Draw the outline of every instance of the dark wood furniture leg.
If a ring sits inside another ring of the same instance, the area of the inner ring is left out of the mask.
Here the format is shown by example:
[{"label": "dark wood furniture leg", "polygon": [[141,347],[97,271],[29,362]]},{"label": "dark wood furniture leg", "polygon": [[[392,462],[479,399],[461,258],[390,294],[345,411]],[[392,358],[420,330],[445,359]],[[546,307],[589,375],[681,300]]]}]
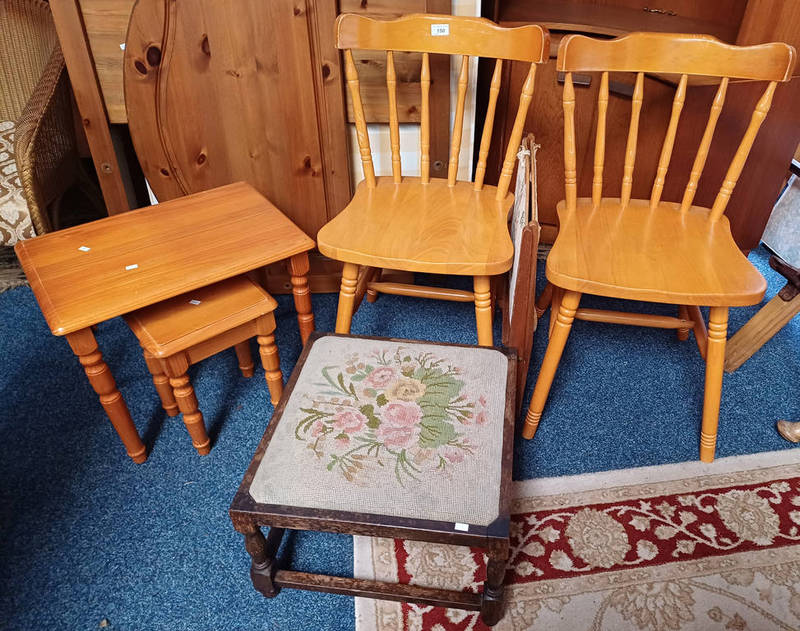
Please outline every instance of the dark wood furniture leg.
[{"label": "dark wood furniture leg", "polygon": [[504,582],[509,552],[507,540],[502,547],[488,552],[487,573],[484,584],[480,612],[481,618],[487,626],[493,626],[499,622],[503,615]]},{"label": "dark wood furniture leg", "polygon": [[137,463],[143,463],[147,457],[145,447],[137,431],[125,402],[117,387],[113,376],[108,366],[104,361],[91,328],[85,328],[66,335],[67,341],[83,366],[88,379],[94,390],[99,396],[100,402],[123,443],[130,458]]},{"label": "dark wood furniture leg", "polygon": [[273,598],[279,592],[279,588],[273,581],[276,570],[275,557],[279,548],[284,532],[283,528],[270,528],[268,535],[265,539],[260,527],[253,525],[246,525],[240,530],[245,538],[245,547],[251,559],[250,577],[255,589],[267,598]]},{"label": "dark wood furniture leg", "polygon": [[309,261],[307,253],[303,252],[290,258],[288,262],[288,269],[291,279],[292,289],[300,333],[303,344],[307,341],[308,337],[315,327],[310,291],[308,283]]},{"label": "dark wood furniture leg", "polygon": [[148,351],[144,349],[143,354],[148,368],[151,373],[154,385],[161,401],[162,406],[167,414],[171,417],[177,416],[179,413],[173,390],[165,373],[159,359],[156,358]]}]

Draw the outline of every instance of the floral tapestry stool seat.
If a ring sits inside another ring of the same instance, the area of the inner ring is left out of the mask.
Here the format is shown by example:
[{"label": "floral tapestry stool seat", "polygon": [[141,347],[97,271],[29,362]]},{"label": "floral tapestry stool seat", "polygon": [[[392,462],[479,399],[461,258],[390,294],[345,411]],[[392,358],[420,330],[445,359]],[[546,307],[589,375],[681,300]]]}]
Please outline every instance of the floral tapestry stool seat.
[{"label": "floral tapestry stool seat", "polygon": [[[485,624],[494,625],[502,616],[503,584],[509,550],[509,511],[515,395],[514,363],[509,355],[497,349],[345,335],[311,335],[229,510],[233,525],[244,536],[251,563],[250,575],[255,588],[266,597],[274,597],[282,586],[480,611]],[[278,569],[276,555],[286,529],[320,531],[461,545],[483,549],[489,558],[482,593],[461,592],[425,586],[399,584]],[[261,531],[262,525],[271,527],[266,538]]]}]

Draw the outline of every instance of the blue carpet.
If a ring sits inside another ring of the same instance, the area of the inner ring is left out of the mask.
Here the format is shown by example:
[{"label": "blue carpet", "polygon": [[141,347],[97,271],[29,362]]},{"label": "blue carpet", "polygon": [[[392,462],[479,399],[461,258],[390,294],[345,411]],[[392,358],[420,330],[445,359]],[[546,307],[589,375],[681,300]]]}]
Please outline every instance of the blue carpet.
[{"label": "blue carpet", "polygon": [[[213,443],[210,456],[197,457],[180,419],[164,417],[134,338],[120,319],[100,325],[97,337],[151,454],[143,466],[129,461],[66,342],[51,336],[29,289],[19,289],[0,294],[0,355],[4,360],[0,383],[0,567],[0,629],[96,629],[103,618],[118,630],[169,629],[354,629],[353,599],[288,589],[269,601],[251,589],[242,539],[231,527],[226,511],[272,412],[263,378],[241,379],[232,350],[193,367],[191,374]],[[533,441],[516,441],[515,479],[571,474],[697,459],[704,368],[693,341],[679,343],[673,332],[577,322],[565,353],[539,431]],[[800,405],[795,386],[800,366],[800,321],[794,320],[738,372],[725,378],[717,456],[790,448],[773,430],[776,418],[800,419]],[[353,333],[472,343],[476,341],[472,305],[384,296],[374,305],[365,303],[353,321]],[[297,534],[286,543],[281,553],[298,569],[351,575],[352,543],[348,536]],[[278,340],[284,374],[288,376],[301,349],[290,297],[279,297]],[[315,295],[314,308],[319,330],[333,330],[336,295]],[[767,266],[767,255],[761,250],[750,257],[769,280],[772,297],[783,283]],[[736,331],[756,309],[732,309],[730,331]],[[536,373],[546,345],[546,332],[536,338],[531,374]],[[585,305],[607,306],[613,302],[586,298]],[[639,306],[672,315],[673,307]]]}]

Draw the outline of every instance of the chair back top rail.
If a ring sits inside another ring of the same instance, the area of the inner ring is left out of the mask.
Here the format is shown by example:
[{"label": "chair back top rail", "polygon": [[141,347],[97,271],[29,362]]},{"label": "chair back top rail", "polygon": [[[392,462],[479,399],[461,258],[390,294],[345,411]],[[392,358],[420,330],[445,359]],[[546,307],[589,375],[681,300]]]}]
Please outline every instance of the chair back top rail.
[{"label": "chair back top rail", "polygon": [[680,117],[686,97],[689,76],[708,76],[720,78],[720,83],[681,203],[681,212],[687,212],[694,197],[723,104],[729,78],[769,82],[764,93],[756,105],[749,124],[731,162],[709,216],[713,222],[722,216],[760,127],[768,112],[777,82],[788,81],[795,66],[796,54],[793,47],[781,42],[742,47],[726,44],[710,36],[660,33],[632,33],[613,40],[602,40],[579,35],[568,35],[563,38],[558,49],[557,69],[565,73],[563,98],[565,141],[564,157],[565,169],[566,205],[571,209],[576,208],[576,152],[574,128],[575,99],[571,72],[602,72],[601,88],[598,95],[598,122],[595,146],[592,200],[595,207],[599,205],[602,197],[603,171],[605,144],[605,120],[608,98],[608,72],[636,73],[620,200],[623,208],[630,200],[636,154],[639,119],[643,101],[643,79],[645,72],[680,76],[651,192],[650,205],[653,209],[659,204],[667,175]]},{"label": "chair back top rail", "polygon": [[728,44],[708,35],[635,32],[615,39],[605,40],[579,35],[567,35],[560,42],[557,60],[557,70],[564,72],[589,72],[594,71],[635,72],[697,76],[726,77],[733,79],[742,79],[772,81],[789,81],[796,62],[796,52],[793,47],[782,42],[777,42],[748,46],[739,46]]},{"label": "chair back top rail", "polygon": [[421,14],[411,14],[392,20],[378,20],[355,14],[342,14],[336,20],[336,46],[341,49],[384,50],[425,53],[434,53],[508,59],[533,63],[541,63],[549,57],[549,32],[538,24],[511,28],[501,27],[484,18],[457,16]]}]

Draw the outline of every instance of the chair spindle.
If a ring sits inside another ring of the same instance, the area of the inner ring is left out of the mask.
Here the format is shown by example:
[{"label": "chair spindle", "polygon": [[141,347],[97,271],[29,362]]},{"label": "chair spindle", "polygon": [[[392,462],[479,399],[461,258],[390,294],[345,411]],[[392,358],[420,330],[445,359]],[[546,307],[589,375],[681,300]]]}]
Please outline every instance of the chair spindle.
[{"label": "chair spindle", "polygon": [[621,204],[624,208],[630,201],[633,178],[634,165],[637,151],[638,128],[643,99],[643,85],[644,73],[638,72],[636,80],[632,100],[630,124],[627,142],[622,182],[621,195]]},{"label": "chair spindle", "polygon": [[373,189],[376,185],[376,181],[372,159],[367,128],[360,91],[358,74],[353,60],[352,51],[348,49],[344,51],[345,63],[345,71],[348,88],[351,94],[356,130],[364,177],[368,187]]},{"label": "chair spindle", "polygon": [[675,138],[680,117],[685,100],[688,75],[683,74],[676,90],[673,102],[671,116],[663,144],[650,199],[650,207],[654,208],[659,204],[663,190],[665,180],[668,170],[674,145]]},{"label": "chair spindle", "polygon": [[753,112],[750,122],[725,176],[723,183],[716,197],[709,216],[710,221],[716,221],[723,215],[733,190],[743,169],[744,165],[760,128],[770,108],[774,92],[777,85],[777,81],[771,81],[760,98]]},{"label": "chair spindle", "polygon": [[421,114],[420,137],[420,170],[421,182],[426,184],[430,182],[430,116],[429,97],[431,81],[430,74],[430,70],[429,53],[423,53],[422,58],[422,65],[420,78],[421,88]]},{"label": "chair spindle", "polygon": [[510,136],[496,192],[496,200],[503,200],[508,192],[517,154],[519,150],[524,125],[532,98],[536,71],[536,63],[532,63],[523,86],[518,108]]},{"label": "chair spindle", "polygon": [[602,194],[606,128],[606,119],[609,96],[608,85],[608,72],[606,71],[601,74],[601,81],[598,93],[598,113],[596,137],[595,141],[594,168],[592,188],[592,197],[593,207],[599,207],[602,198]]},{"label": "chair spindle", "polygon": [[575,95],[571,72],[566,72],[564,80],[564,87],[562,96],[564,115],[564,158],[566,201],[566,209],[575,210],[577,203],[576,151],[574,114],[575,108]]},{"label": "chair spindle", "polygon": [[685,189],[680,211],[686,213],[691,206],[705,165],[708,153],[718,119],[722,110],[729,81],[728,77],[723,77],[718,88],[711,107],[707,124],[692,167],[689,180]]},{"label": "chair spindle", "polygon": [[394,183],[400,183],[402,178],[400,151],[399,131],[396,90],[396,75],[393,58],[393,52],[390,50],[386,50],[386,78],[388,95],[389,111],[389,121],[391,150],[392,170],[393,179]]},{"label": "chair spindle", "polygon": [[466,55],[462,55],[461,67],[458,80],[457,99],[456,109],[452,134],[450,154],[448,169],[448,186],[453,187],[456,183],[459,163],[459,159],[463,129],[463,124],[468,78],[469,57]]},{"label": "chair spindle", "polygon": [[491,81],[489,92],[489,99],[481,139],[479,151],[479,157],[476,169],[474,183],[474,190],[478,191],[482,190],[485,175],[487,158],[490,147],[497,101],[500,89],[502,72],[502,59],[497,59]]}]

